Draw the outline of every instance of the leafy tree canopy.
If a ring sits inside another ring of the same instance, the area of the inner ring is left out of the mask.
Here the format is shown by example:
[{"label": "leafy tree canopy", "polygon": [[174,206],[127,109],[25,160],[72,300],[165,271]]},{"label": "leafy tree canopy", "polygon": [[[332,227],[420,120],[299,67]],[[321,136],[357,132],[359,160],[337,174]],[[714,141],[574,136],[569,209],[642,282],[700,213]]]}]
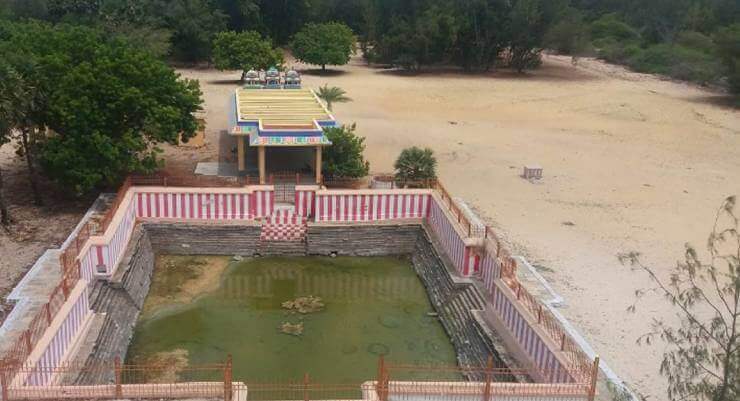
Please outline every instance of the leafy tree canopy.
[{"label": "leafy tree canopy", "polygon": [[219,33],[216,37],[213,44],[213,58],[216,68],[221,70],[232,69],[238,69],[247,70],[251,68],[256,69],[266,69],[272,66],[280,66],[284,63],[282,54],[278,49],[274,49],[270,41],[262,38],[259,33],[252,31],[238,33],[231,31]]},{"label": "leafy tree canopy", "polygon": [[[186,139],[193,136],[198,125],[192,114],[201,107],[200,90],[196,81],[183,80],[169,67],[148,53],[119,40],[107,40],[100,31],[87,28],[62,25],[54,27],[41,24],[11,24],[0,29],[0,51],[6,54],[9,48],[24,55],[15,59],[20,71],[27,71],[33,83],[45,96],[36,121],[38,125],[48,127],[55,133],[40,144],[39,161],[49,177],[77,193],[86,192],[101,184],[115,183],[123,175],[132,171],[151,171],[159,164],[157,143],[177,143],[180,134]],[[32,60],[34,64],[30,66],[22,60]]]},{"label": "leafy tree canopy", "polygon": [[715,36],[715,42],[721,59],[726,67],[728,80],[731,87],[735,93],[740,93],[740,22],[718,30]]},{"label": "leafy tree canopy", "polygon": [[355,134],[356,126],[357,125],[353,124],[349,126],[335,127],[324,128],[324,132],[327,137],[333,144],[323,149],[323,170],[326,175],[335,178],[339,177],[358,178],[366,176],[369,171],[369,163],[364,160],[363,154],[365,147],[365,138]]},{"label": "leafy tree canopy", "polygon": [[307,24],[302,30],[295,34],[291,46],[296,58],[306,63],[320,65],[324,71],[327,65],[342,65],[348,63],[351,55],[356,49],[356,39],[351,29],[343,23],[333,22],[321,24]]}]

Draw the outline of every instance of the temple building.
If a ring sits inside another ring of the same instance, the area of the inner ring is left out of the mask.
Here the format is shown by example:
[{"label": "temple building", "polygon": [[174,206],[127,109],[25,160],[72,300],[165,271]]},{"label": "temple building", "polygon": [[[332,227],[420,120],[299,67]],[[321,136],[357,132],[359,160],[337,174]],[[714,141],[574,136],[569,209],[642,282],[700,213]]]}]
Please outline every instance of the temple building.
[{"label": "temple building", "polygon": [[240,88],[235,90],[232,100],[232,116],[230,135],[236,137],[237,167],[240,175],[258,174],[260,183],[266,183],[270,174],[281,173],[299,174],[304,177],[309,176],[318,184],[321,180],[322,148],[332,144],[323,133],[323,128],[336,126],[336,120],[311,89],[244,89]]}]

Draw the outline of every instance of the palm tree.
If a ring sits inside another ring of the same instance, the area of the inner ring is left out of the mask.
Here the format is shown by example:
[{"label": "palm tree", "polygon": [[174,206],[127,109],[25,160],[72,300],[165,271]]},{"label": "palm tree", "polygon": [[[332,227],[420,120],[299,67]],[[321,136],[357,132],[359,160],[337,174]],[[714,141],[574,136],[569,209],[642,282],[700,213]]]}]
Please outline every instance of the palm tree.
[{"label": "palm tree", "polygon": [[346,91],[338,87],[329,87],[326,83],[323,87],[319,87],[317,94],[318,97],[326,102],[327,107],[330,112],[332,109],[332,103],[347,102],[353,100],[346,96]]},{"label": "palm tree", "polygon": [[397,180],[405,183],[409,181],[420,181],[434,179],[436,178],[436,168],[437,162],[433,152],[430,148],[426,148],[422,149],[415,146],[413,147],[404,149],[399,156],[394,165],[396,172],[395,176]]}]

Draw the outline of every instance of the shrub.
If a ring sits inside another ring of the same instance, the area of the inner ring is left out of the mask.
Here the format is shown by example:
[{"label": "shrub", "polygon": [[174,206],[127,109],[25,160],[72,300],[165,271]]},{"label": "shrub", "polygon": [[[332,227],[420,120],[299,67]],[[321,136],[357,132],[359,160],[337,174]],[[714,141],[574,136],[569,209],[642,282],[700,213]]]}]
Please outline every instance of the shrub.
[{"label": "shrub", "polygon": [[358,178],[366,176],[369,171],[369,163],[364,160],[363,153],[365,148],[364,137],[357,136],[355,133],[356,125],[354,124],[348,126],[324,128],[324,132],[327,137],[333,144],[323,150],[323,169],[326,175],[332,178],[346,177],[351,178]]},{"label": "shrub", "polygon": [[394,165],[396,171],[395,176],[398,181],[421,181],[436,178],[436,168],[437,162],[433,152],[430,148],[426,148],[422,149],[415,146],[413,147],[404,149],[399,156]]},{"label": "shrub", "polygon": [[639,72],[663,74],[674,78],[702,83],[716,82],[722,74],[720,65],[715,58],[708,54],[698,50],[688,48],[680,45],[659,44],[651,46],[628,58],[627,62],[634,69]]},{"label": "shrub", "polygon": [[640,35],[639,32],[629,25],[623,22],[614,14],[606,14],[592,23],[591,28],[591,37],[595,39],[604,39],[609,38],[621,41],[636,41],[640,39]]},{"label": "shrub", "polygon": [[676,38],[676,44],[680,45],[684,47],[700,51],[709,54],[714,52],[716,46],[711,38],[699,32],[691,31],[683,31],[678,34]]}]

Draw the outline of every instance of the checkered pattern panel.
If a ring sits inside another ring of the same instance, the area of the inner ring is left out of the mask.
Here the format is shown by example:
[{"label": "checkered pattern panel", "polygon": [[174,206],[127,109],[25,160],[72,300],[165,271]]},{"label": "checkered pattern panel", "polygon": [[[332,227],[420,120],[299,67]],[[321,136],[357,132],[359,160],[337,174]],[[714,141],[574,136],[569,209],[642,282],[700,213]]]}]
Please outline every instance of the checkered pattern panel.
[{"label": "checkered pattern panel", "polygon": [[307,227],[306,218],[295,214],[292,210],[278,209],[274,213],[263,220],[260,239],[264,241],[301,241],[305,238]]}]

